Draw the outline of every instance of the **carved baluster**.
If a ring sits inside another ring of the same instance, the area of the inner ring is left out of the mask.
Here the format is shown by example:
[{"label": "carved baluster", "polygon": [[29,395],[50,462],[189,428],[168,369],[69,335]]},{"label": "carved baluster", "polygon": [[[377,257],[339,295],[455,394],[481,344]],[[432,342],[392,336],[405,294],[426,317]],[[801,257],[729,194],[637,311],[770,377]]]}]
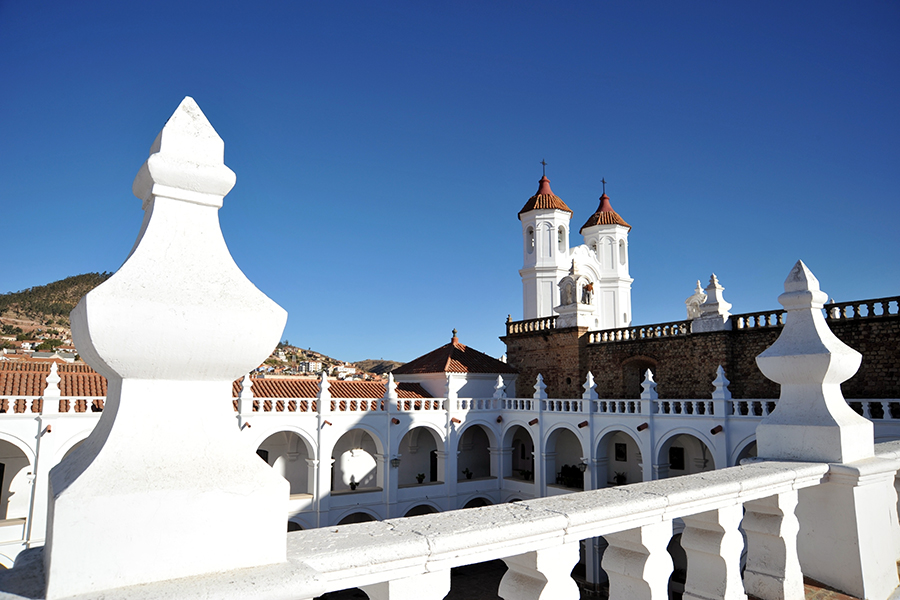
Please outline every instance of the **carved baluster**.
[{"label": "carved baluster", "polygon": [[748,550],[744,581],[746,592],[754,596],[768,600],[804,599],[803,581],[797,550],[797,538],[799,523],[795,515],[798,498],[797,491],[790,491],[745,503],[746,512],[742,523],[747,539]]},{"label": "carved baluster", "polygon": [[864,418],[871,419],[872,417],[870,407],[870,403],[866,401],[861,401],[862,409],[862,415]]},{"label": "carved baluster", "polygon": [[740,575],[740,558],[744,545],[742,536],[738,528],[743,517],[743,509],[741,504],[683,517],[685,528],[680,541],[687,557],[688,569],[683,598],[687,600],[746,600]]},{"label": "carved baluster", "polygon": [[[571,576],[571,571],[579,559],[579,542],[574,542],[555,547],[529,552],[503,559],[509,568],[501,580],[498,595],[505,600],[579,600],[579,588]],[[443,596],[429,596],[435,598],[443,598]],[[408,596],[419,599],[418,595]]]},{"label": "carved baluster", "polygon": [[883,419],[888,420],[894,419],[891,412],[890,401],[882,401],[881,404],[883,411]]},{"label": "carved baluster", "polygon": [[361,587],[371,600],[406,600],[410,599],[423,600],[441,600],[450,592],[450,569],[420,574],[415,576],[397,579]]},{"label": "carved baluster", "polygon": [[672,535],[672,525],[670,520],[603,536],[609,545],[603,555],[601,564],[609,579],[609,597],[614,600],[666,600],[668,596],[668,582],[673,566],[667,547]]}]

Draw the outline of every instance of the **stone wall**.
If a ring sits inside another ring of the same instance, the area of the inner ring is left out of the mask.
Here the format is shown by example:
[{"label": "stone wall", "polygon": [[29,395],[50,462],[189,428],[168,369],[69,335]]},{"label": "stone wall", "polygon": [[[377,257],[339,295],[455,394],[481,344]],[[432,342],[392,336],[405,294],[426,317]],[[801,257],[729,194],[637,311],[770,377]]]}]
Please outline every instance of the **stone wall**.
[{"label": "stone wall", "polygon": [[[686,336],[619,341],[589,345],[586,328],[574,328],[509,335],[501,338],[506,344],[508,363],[519,371],[516,396],[531,398],[536,375],[542,373],[549,397],[572,398],[581,396],[583,383],[588,369],[594,376],[600,398],[638,398],[641,392],[640,383],[647,367],[654,372],[660,398],[681,399],[710,397],[716,366],[722,365],[731,384],[729,388],[735,398],[778,398],[779,386],[762,375],[754,359],[776,340],[781,331],[780,326],[693,334]],[[862,364],[857,374],[841,386],[846,398],[900,398],[900,316],[888,316],[832,321],[828,324],[839,339],[863,354]]]}]

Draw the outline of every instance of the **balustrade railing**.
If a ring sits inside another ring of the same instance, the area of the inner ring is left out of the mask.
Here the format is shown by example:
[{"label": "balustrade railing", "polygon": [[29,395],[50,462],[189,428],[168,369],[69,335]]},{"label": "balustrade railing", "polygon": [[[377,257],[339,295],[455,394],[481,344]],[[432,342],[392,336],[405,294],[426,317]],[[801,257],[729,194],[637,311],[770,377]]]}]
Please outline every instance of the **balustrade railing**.
[{"label": "balustrade railing", "polygon": [[[288,533],[289,560],[306,565],[317,572],[318,593],[359,587],[371,597],[442,599],[450,589],[450,568],[501,558],[509,568],[498,589],[500,597],[531,597],[578,598],[578,590],[570,574],[579,557],[579,540],[603,535],[608,544],[601,563],[609,578],[609,597],[614,600],[664,598],[674,564],[666,548],[672,539],[674,519],[683,520],[682,545],[688,557],[685,589],[696,597],[718,598],[743,597],[744,593],[761,597],[803,597],[803,582],[797,552],[772,553],[772,547],[796,547],[799,526],[794,509],[798,502],[798,490],[820,485],[830,469],[826,463],[760,462],[678,478],[678,485],[662,480],[467,510],[464,517],[456,512]],[[746,564],[741,565],[745,546],[741,531],[746,532]],[[399,593],[401,584],[409,593]]]},{"label": "balustrade railing", "polygon": [[557,316],[553,316],[513,322],[514,321],[507,321],[506,326],[507,335],[511,335],[529,333],[540,331],[552,330],[556,328]]},{"label": "balustrade railing", "polygon": [[602,414],[641,414],[640,400],[593,400],[594,408],[594,412]]},{"label": "balustrade railing", "polygon": [[493,398],[481,399],[459,398],[454,401],[455,405],[458,410],[477,411],[481,411],[496,410],[501,408],[504,399]]},{"label": "balustrade railing", "polygon": [[542,407],[543,411],[552,412],[580,413],[589,408],[589,404],[582,400],[575,399],[567,400],[542,400]]},{"label": "balustrade railing", "polygon": [[[62,414],[88,414],[102,412],[105,401],[105,396],[85,397],[55,397],[47,401],[58,402],[58,412]],[[44,398],[37,396],[9,396],[0,398],[0,414],[39,414],[43,412],[44,404]]]},{"label": "balustrade railing", "polygon": [[688,335],[691,331],[690,320],[677,322],[627,327],[598,331],[589,332],[588,344],[594,344],[623,341],[677,337]]},{"label": "balustrade railing", "polygon": [[836,303],[831,303],[825,306],[826,319],[832,321],[891,316],[900,316],[900,296]]},{"label": "balustrade railing", "polygon": [[785,311],[780,309],[768,311],[733,315],[731,317],[735,329],[739,330],[754,329],[776,327],[782,327],[784,324],[784,319]]},{"label": "balustrade railing", "polygon": [[709,416],[714,414],[713,403],[711,400],[656,400],[657,410],[657,414],[674,415],[686,415]]}]

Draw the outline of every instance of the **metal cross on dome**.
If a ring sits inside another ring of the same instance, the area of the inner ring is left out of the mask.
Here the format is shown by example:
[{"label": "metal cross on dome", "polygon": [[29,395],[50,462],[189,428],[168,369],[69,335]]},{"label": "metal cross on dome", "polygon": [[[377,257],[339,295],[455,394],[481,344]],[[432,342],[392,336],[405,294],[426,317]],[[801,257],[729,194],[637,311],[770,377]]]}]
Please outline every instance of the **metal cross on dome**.
[{"label": "metal cross on dome", "polygon": [[605,186],[607,182],[606,182],[604,177],[603,179],[602,177],[601,182],[603,185],[603,194],[605,194]]},{"label": "metal cross on dome", "polygon": [[546,167],[548,163],[547,163],[543,158],[541,162],[543,170],[542,175],[545,176],[546,174]]}]

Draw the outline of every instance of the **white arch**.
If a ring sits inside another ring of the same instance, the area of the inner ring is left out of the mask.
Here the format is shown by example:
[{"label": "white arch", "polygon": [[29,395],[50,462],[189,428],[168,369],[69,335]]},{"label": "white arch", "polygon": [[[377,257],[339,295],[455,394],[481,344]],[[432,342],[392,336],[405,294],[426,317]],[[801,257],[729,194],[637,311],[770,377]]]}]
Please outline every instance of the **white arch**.
[{"label": "white arch", "polygon": [[385,455],[385,444],[377,430],[361,422],[357,422],[334,439],[334,443],[329,447],[323,446],[320,450],[321,457],[331,457],[337,443],[347,435],[356,430],[361,430],[367,433],[372,437],[375,444],[377,453]]},{"label": "white arch", "polygon": [[434,513],[440,513],[444,511],[432,501],[424,500],[416,500],[408,503],[407,507],[403,511],[403,516],[415,508],[421,506],[427,506],[433,509]]},{"label": "white arch", "polygon": [[622,433],[630,437],[642,452],[643,455],[646,449],[645,443],[640,438],[639,432],[635,429],[620,423],[609,425],[600,431],[595,437],[593,447],[596,449],[606,436],[617,433]]},{"label": "white arch", "polygon": [[[689,427],[681,427],[667,431],[665,436],[660,438],[654,451],[653,460],[656,461],[659,459],[659,454],[669,441],[678,435],[686,434],[696,438],[702,442],[712,454],[714,451],[715,445],[713,441],[706,435],[700,431]],[[722,468],[717,465],[716,468]]]},{"label": "white arch", "polygon": [[442,452],[445,451],[446,445],[446,439],[444,435],[444,431],[432,423],[423,421],[421,422],[411,423],[411,425],[401,436],[400,434],[398,446],[408,434],[415,432],[416,438],[421,433],[414,430],[422,428],[427,429],[434,434],[438,452]]},{"label": "white arch", "polygon": [[24,440],[16,436],[4,432],[0,432],[0,441],[5,441],[18,448],[26,457],[31,465],[33,465],[35,461],[35,453],[31,445],[30,445]]},{"label": "white arch", "polygon": [[12,569],[15,561],[8,556],[4,554],[0,554],[0,564],[7,569]]},{"label": "white arch", "polygon": [[353,514],[359,513],[363,513],[373,517],[373,520],[378,521],[384,520],[383,518],[377,514],[373,507],[362,507],[356,506],[348,509],[339,514],[337,518],[333,520],[332,526],[336,525],[342,521],[345,518]]},{"label": "white arch", "polygon": [[280,426],[276,425],[268,429],[258,433],[256,432],[251,445],[254,450],[259,448],[268,438],[279,433],[287,432],[296,434],[305,444],[311,459],[317,459],[316,451],[317,449],[313,436],[301,428],[289,425]]},{"label": "white arch", "polygon": [[460,509],[473,500],[477,498],[482,498],[491,503],[488,505],[494,505],[496,504],[492,498],[487,494],[483,492],[479,492],[477,493],[473,493],[466,497],[463,497],[463,501],[459,502],[458,506]]},{"label": "white arch", "polygon": [[587,439],[586,441],[578,429],[567,422],[561,422],[553,425],[548,431],[546,431],[543,443],[541,447],[543,452],[555,451],[555,447],[551,450],[549,442],[552,435],[563,429],[569,431],[575,435],[581,445],[582,457],[587,458],[591,457],[591,451],[590,447],[585,447],[586,442],[590,443]]},{"label": "white arch", "polygon": [[67,453],[71,451],[76,445],[86,440],[91,434],[92,430],[85,431],[83,430],[69,437],[64,443],[60,445],[54,457],[53,466],[57,465],[63,460]]},{"label": "white arch", "polygon": [[[538,441],[535,437],[535,434],[531,431],[531,427],[524,421],[519,421],[518,420],[507,423],[502,432],[501,439],[501,444],[507,444],[507,437],[516,426],[521,427],[527,432],[531,438],[535,448],[539,447]],[[510,436],[509,443],[512,443],[512,438]]]},{"label": "white arch", "polygon": [[747,436],[739,442],[734,445],[734,449],[729,459],[729,464],[726,466],[736,466],[736,462],[738,458],[749,445],[756,442],[756,435],[755,432]]},{"label": "white arch", "polygon": [[457,446],[468,430],[475,426],[479,426],[484,430],[487,435],[489,443],[492,447],[496,447],[499,437],[492,424],[487,421],[479,420],[472,421],[466,420],[465,424],[460,430],[457,436]]}]

